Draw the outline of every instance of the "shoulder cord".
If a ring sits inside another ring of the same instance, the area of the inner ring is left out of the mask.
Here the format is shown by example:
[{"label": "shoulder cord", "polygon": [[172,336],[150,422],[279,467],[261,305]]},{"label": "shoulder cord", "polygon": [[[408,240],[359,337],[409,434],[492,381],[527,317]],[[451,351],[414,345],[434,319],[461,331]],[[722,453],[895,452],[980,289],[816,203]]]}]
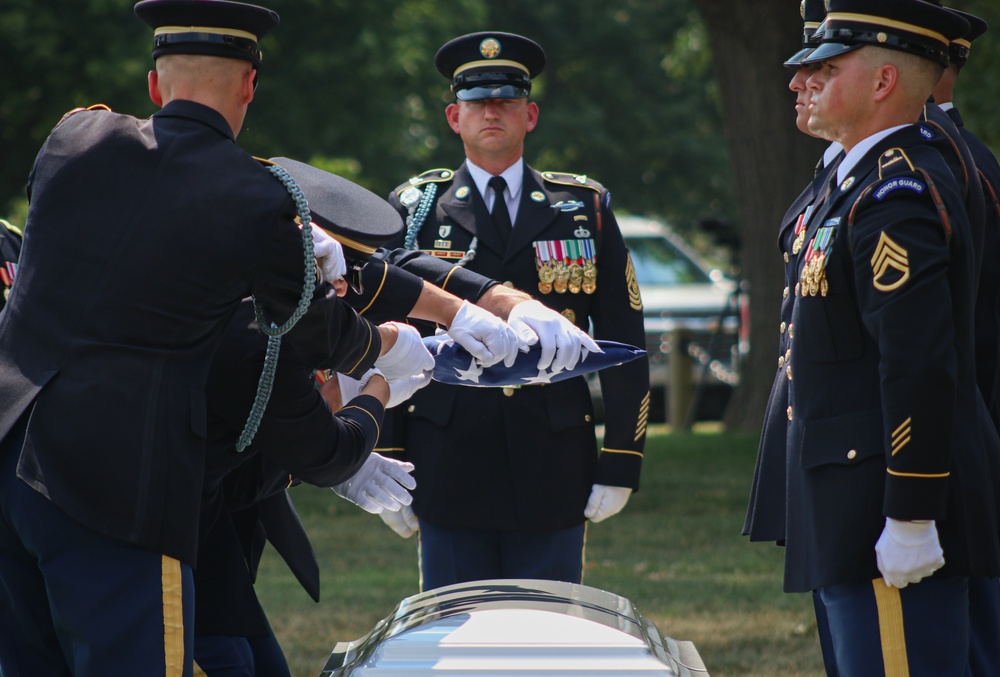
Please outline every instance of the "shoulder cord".
[{"label": "shoulder cord", "polygon": [[410,212],[407,218],[407,231],[404,242],[404,247],[408,250],[417,250],[416,239],[428,215],[437,192],[437,183],[430,183],[424,191],[421,199],[416,209]]},{"label": "shoulder cord", "polygon": [[251,443],[258,429],[272,390],[282,336],[292,329],[307,311],[316,286],[316,264],[312,230],[310,226],[311,214],[305,196],[289,174],[279,165],[271,165],[266,168],[284,185],[294,200],[299,217],[303,225],[301,229],[304,248],[304,274],[303,291],[297,307],[290,318],[280,327],[264,318],[263,314],[254,296],[254,309],[259,328],[268,338],[265,360],[251,412],[236,445],[236,451],[241,452]]}]

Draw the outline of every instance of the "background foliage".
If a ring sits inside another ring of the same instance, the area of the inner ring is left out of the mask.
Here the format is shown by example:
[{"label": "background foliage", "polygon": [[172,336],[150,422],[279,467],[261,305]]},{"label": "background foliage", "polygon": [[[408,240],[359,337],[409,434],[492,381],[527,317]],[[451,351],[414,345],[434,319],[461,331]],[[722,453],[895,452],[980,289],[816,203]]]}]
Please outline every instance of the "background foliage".
[{"label": "background foliage", "polygon": [[[666,218],[676,229],[706,244],[698,224],[712,218],[734,226],[743,243],[740,273],[749,288],[751,355],[729,413],[729,423],[737,429],[757,429],[773,375],[773,353],[783,269],[774,244],[776,223],[805,181],[823,146],[795,130],[792,98],[781,61],[800,46],[799,0],[584,0],[570,4],[556,0],[410,0],[260,0],[280,12],[283,24],[263,40],[265,59],[260,88],[239,140],[255,156],[291,156],[346,176],[383,195],[416,173],[434,167],[456,167],[462,160],[461,144],[445,123],[443,110],[450,97],[446,81],[433,67],[434,52],[448,39],[474,30],[497,29],[525,34],[543,44],[550,59],[532,94],[541,107],[541,123],[526,141],[526,160],[537,168],[586,173],[612,189],[616,210]],[[0,0],[0,209],[0,215],[23,225],[26,212],[24,189],[34,157],[52,126],[71,108],[104,102],[116,110],[146,117],[156,109],[146,95],[145,75],[151,66],[151,32],[132,12],[133,0]],[[1000,83],[1000,4],[995,0],[949,0],[947,4],[982,16],[995,28],[977,41],[955,97],[969,127],[995,149],[1000,148],[1000,117],[996,114]]]}]

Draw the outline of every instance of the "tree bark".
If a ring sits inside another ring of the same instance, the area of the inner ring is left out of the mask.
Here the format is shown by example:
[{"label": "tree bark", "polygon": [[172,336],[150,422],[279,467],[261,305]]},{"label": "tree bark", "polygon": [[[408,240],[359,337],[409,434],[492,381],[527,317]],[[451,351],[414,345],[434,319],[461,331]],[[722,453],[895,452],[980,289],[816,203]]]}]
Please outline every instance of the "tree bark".
[{"label": "tree bark", "polygon": [[759,430],[777,365],[778,324],[784,277],[784,264],[776,244],[779,221],[791,202],[812,178],[813,169],[826,144],[799,132],[795,126],[794,95],[787,86],[793,73],[781,64],[801,46],[802,21],[794,3],[784,0],[697,0],[698,8],[708,31],[730,154],[742,245],[741,263],[750,301],[750,352],[744,364],[740,382],[726,414],[729,429],[751,432]]}]

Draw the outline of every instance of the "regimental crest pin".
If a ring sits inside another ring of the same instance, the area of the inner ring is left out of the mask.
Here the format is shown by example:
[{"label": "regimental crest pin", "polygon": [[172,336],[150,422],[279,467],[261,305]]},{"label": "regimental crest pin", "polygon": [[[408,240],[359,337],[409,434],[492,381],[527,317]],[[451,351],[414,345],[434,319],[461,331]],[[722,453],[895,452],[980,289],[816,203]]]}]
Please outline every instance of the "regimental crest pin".
[{"label": "regimental crest pin", "polygon": [[438,232],[441,239],[447,239],[450,235],[452,231],[452,226],[449,224],[443,224],[439,226]]},{"label": "regimental crest pin", "polygon": [[841,191],[845,191],[848,189],[854,184],[855,180],[855,176],[849,176],[844,180],[840,186]]}]

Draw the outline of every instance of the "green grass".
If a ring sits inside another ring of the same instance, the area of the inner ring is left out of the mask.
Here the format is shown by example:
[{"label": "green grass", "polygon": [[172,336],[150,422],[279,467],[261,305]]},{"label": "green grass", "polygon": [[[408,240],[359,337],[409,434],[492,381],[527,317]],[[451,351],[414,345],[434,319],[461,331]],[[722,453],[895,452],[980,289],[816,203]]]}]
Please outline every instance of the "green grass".
[{"label": "green grass", "polygon": [[[659,429],[648,438],[641,491],[633,496],[623,513],[588,528],[585,584],[623,595],[670,637],[693,641],[713,677],[728,675],[782,677],[823,675],[823,670],[810,597],[782,593],[782,549],[768,544],[751,544],[740,534],[756,450],[756,436],[713,433],[670,435]],[[418,592],[415,539],[401,540],[375,516],[363,512],[327,491],[304,486],[293,489],[293,497],[315,547],[322,571],[322,602],[314,605],[270,548],[262,561],[257,584],[258,593],[296,677],[317,677],[335,643],[361,638],[404,597]]]}]

